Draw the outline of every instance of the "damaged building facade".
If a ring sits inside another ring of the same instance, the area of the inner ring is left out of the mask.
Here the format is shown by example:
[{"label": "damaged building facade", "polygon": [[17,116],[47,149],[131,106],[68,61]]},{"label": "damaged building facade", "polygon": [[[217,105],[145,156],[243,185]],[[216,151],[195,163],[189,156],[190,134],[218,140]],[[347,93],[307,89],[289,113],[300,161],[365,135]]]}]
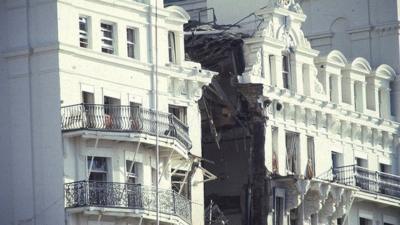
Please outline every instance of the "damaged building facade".
[{"label": "damaged building facade", "polygon": [[322,56],[312,48],[301,27],[306,18],[299,4],[292,1],[268,1],[268,5],[254,13],[261,21],[256,31],[251,34],[235,33],[221,26],[199,25],[187,25],[186,48],[192,60],[200,62],[204,67],[219,72],[205,92],[200,102],[203,126],[203,157],[215,162],[205,166],[220,178],[205,185],[205,199],[218,205],[227,221],[232,224],[325,224],[394,225],[399,224],[400,200],[398,149],[399,145],[399,124],[390,102],[391,86],[396,77],[395,71],[388,65],[380,65],[372,68],[365,58],[347,59],[341,52],[334,50]]}]

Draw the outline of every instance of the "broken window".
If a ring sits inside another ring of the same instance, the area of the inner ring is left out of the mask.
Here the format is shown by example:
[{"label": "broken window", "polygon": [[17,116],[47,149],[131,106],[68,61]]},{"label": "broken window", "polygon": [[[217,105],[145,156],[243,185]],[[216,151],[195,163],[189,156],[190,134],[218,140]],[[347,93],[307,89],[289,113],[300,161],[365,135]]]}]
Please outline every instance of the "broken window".
[{"label": "broken window", "polygon": [[182,122],[185,124],[187,124],[187,108],[183,106],[169,105],[169,113],[173,114],[175,116]]},{"label": "broken window", "polygon": [[80,16],[79,19],[79,37],[80,47],[87,48],[88,48],[89,43],[88,40],[88,17],[84,16]]},{"label": "broken window", "polygon": [[168,34],[168,48],[169,58],[169,62],[174,63],[176,63],[176,42],[175,33],[171,31],[169,31]]},{"label": "broken window", "polygon": [[286,140],[287,160],[287,172],[291,174],[293,174],[297,172],[297,154],[299,146],[299,134],[294,132],[287,132],[286,135]]},{"label": "broken window", "polygon": [[127,56],[131,58],[137,58],[136,47],[136,43],[137,29],[133,28],[127,28]]},{"label": "broken window", "polygon": [[102,24],[101,22],[101,31],[102,35],[101,39],[102,43],[101,49],[103,53],[114,54],[114,27],[111,23],[107,23],[103,22]]},{"label": "broken window", "polygon": [[108,159],[104,157],[100,157],[88,156],[87,159],[89,179],[89,181],[95,181],[106,182],[107,180],[108,167],[107,164]]},{"label": "broken window", "polygon": [[282,74],[283,84],[283,88],[288,89],[290,89],[290,56],[288,55],[283,55],[282,62]]},{"label": "broken window", "polygon": [[183,170],[179,170],[173,169],[171,171],[171,186],[174,191],[181,194],[182,195],[188,197],[188,189],[187,180],[188,172]]}]

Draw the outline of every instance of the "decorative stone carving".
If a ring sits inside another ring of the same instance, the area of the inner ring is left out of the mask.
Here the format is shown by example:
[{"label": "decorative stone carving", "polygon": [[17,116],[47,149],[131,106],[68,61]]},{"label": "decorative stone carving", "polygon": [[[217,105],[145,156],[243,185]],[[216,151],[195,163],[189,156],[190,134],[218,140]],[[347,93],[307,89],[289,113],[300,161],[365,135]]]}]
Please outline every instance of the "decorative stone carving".
[{"label": "decorative stone carving", "polygon": [[344,215],[349,211],[351,206],[354,194],[354,191],[352,190],[347,190],[343,192],[342,197],[340,202],[338,202],[336,207],[337,209],[333,215],[332,216],[333,219],[341,218]]},{"label": "decorative stone carving", "polygon": [[301,196],[296,186],[292,183],[288,185],[287,184],[286,200],[285,205],[286,203],[286,211],[289,212],[290,212],[290,210],[298,207],[301,203]]},{"label": "decorative stone carving", "polygon": [[257,52],[256,54],[255,61],[250,68],[246,68],[246,70],[243,74],[243,76],[257,76],[261,77],[263,72],[262,70],[263,64],[262,66],[263,55],[262,48],[260,48]]},{"label": "decorative stone carving", "polygon": [[362,140],[362,130],[361,126],[357,125],[358,124],[353,124],[353,138],[356,140]]},{"label": "decorative stone carving", "polygon": [[331,217],[335,211],[336,209],[335,204],[336,206],[335,201],[331,193],[328,197],[325,202],[325,203],[319,213],[319,223],[325,225],[331,224],[330,223]]},{"label": "decorative stone carving", "polygon": [[202,88],[200,83],[195,81],[190,81],[188,84],[189,88],[188,86],[189,90],[189,93],[191,98],[195,98],[197,100],[201,97],[202,93]]}]

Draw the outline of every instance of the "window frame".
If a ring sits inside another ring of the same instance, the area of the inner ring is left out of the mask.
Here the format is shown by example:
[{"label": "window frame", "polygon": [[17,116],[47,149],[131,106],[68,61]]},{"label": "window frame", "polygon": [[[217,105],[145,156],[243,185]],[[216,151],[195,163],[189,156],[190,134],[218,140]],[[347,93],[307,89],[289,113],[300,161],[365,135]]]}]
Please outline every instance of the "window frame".
[{"label": "window frame", "polygon": [[[82,48],[88,48],[90,47],[89,34],[89,30],[90,20],[89,16],[81,15],[80,14],[78,18],[79,30],[79,46]],[[81,23],[84,24],[85,24],[85,29],[81,29]],[[86,42],[82,41],[85,40],[86,40]]]},{"label": "window frame", "polygon": [[168,58],[170,63],[176,64],[177,62],[176,42],[176,33],[173,31],[168,31]]},{"label": "window frame", "polygon": [[291,86],[291,64],[290,60],[291,60],[290,54],[283,54],[282,57],[282,86],[285,90],[286,89],[290,90]]},{"label": "window frame", "polygon": [[[137,45],[138,39],[138,35],[139,31],[138,28],[137,28],[129,26],[126,29],[126,33],[127,37],[126,41],[127,49],[127,57],[130,58],[134,59],[138,59],[139,57],[138,49],[139,45]],[[132,31],[132,40],[130,40],[129,32]],[[130,46],[133,50],[132,53],[130,50]],[[130,55],[131,52],[132,55]]]},{"label": "window frame", "polygon": [[[88,175],[88,179],[89,181],[102,182],[106,182],[110,180],[109,175],[110,173],[109,159],[108,157],[95,156],[91,155],[92,156],[87,156],[86,159]],[[98,168],[94,169],[93,170],[94,162],[97,159],[104,159],[105,166],[104,170],[99,170]],[[90,178],[92,174],[92,173],[105,175],[105,179],[101,180],[97,180],[93,179]],[[93,164],[92,162],[93,160]]]},{"label": "window frame", "polygon": [[187,120],[188,116],[187,118],[187,108],[186,106],[182,106],[170,104],[168,106],[168,112],[178,118],[180,121],[186,125],[188,125]]},{"label": "window frame", "polygon": [[[111,22],[102,21],[100,22],[101,36],[101,51],[102,53],[111,54],[116,54],[115,37],[115,24]],[[102,26],[109,26],[110,30],[105,27]],[[106,33],[110,33],[110,37],[107,36]],[[111,43],[106,43],[109,42]]]}]

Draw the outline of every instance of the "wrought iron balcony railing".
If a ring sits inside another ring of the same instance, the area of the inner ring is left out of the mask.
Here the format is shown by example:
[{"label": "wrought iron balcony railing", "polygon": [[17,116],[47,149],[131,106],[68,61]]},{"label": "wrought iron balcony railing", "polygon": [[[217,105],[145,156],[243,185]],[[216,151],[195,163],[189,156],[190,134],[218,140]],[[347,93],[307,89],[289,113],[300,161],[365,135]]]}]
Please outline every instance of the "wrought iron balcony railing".
[{"label": "wrought iron balcony railing", "polygon": [[[79,182],[67,183],[65,185],[65,208],[91,207],[118,208],[146,210],[156,212],[156,187],[148,187],[136,184],[108,182],[84,181],[77,181]],[[173,215],[178,217],[190,224],[191,222],[191,204],[188,199],[172,190],[159,190],[159,212],[164,214]]]},{"label": "wrought iron balcony railing", "polygon": [[395,175],[376,171],[372,171],[362,167],[355,165],[346,166],[333,168],[325,174],[320,177],[322,179],[331,181],[351,186],[356,186],[366,191],[377,193],[381,193],[387,195],[395,197],[400,198],[400,176]]},{"label": "wrought iron balcony railing", "polygon": [[178,140],[189,150],[192,146],[191,141],[188,134],[189,130],[188,126],[187,126],[171,113],[158,112],[158,128],[156,132],[156,118],[157,112],[154,110],[138,107],[111,105],[83,104],[78,104],[76,105],[66,106],[61,108],[62,122],[62,130],[65,131],[77,130],[81,129],[110,131],[119,132],[130,132],[147,133],[153,135],[159,134],[162,137],[172,137]]}]

